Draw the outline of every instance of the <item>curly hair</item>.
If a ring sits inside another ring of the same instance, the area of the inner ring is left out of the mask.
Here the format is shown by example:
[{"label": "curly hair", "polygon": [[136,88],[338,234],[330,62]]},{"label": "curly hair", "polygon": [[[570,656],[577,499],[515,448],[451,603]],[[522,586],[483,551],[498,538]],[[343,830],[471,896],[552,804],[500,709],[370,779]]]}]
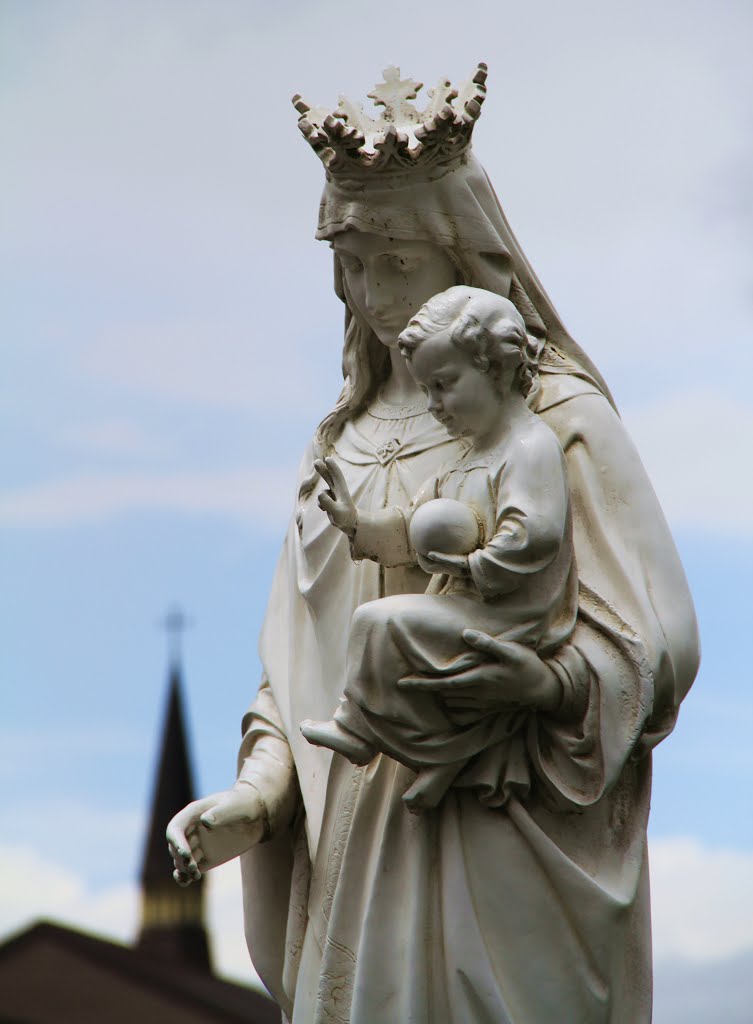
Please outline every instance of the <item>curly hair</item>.
[{"label": "curly hair", "polygon": [[[342,363],[344,385],[334,407],[321,421],[315,434],[313,446],[315,457],[321,458],[332,453],[336,441],[347,422],[353,419],[366,409],[381,385],[389,376],[391,367],[388,350],[356,311],[350,296],[336,249],[333,254],[335,292],[345,305],[345,340]],[[490,295],[472,284],[478,282],[493,287],[495,282],[505,278],[498,265],[499,259],[496,255],[477,255],[472,260],[462,249],[448,246],[442,250],[455,267],[459,290],[470,296],[476,293]],[[541,333],[542,339],[536,343],[530,338],[531,351],[539,351],[546,329],[514,278],[511,294],[516,290],[529,305],[521,308],[530,322],[528,326],[532,334]],[[298,494],[299,508],[312,492],[319,479],[318,475],[314,469],[301,481]],[[534,371],[530,376],[531,383],[535,378]],[[523,318],[510,303],[518,317]],[[530,306],[530,316],[526,311]]]},{"label": "curly hair", "polygon": [[501,385],[504,370],[510,367],[512,361],[518,365],[513,379],[513,388],[525,396],[529,393],[538,373],[538,357],[540,342],[528,335],[523,317],[511,301],[499,295],[480,289],[461,285],[452,287],[429,300],[419,311],[399,337],[398,344],[401,353],[409,359],[422,342],[438,330],[448,330],[453,344],[470,356],[475,367],[482,373],[487,373]]}]

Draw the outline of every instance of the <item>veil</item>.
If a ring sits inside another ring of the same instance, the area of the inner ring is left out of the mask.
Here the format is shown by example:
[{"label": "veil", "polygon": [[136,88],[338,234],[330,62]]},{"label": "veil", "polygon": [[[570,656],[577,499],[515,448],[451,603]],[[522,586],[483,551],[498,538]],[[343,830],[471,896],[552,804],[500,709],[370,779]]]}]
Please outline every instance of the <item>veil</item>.
[{"label": "veil", "polygon": [[[594,363],[570,335],[516,239],[488,176],[471,152],[463,163],[439,176],[418,175],[408,184],[391,182],[388,176],[375,176],[373,183],[354,185],[346,180],[328,177],[320,205],[317,238],[331,241],[341,232],[350,229],[400,240],[416,239],[431,242],[449,251],[472,279],[465,282],[510,297],[523,316],[530,333],[546,341],[540,357],[540,372],[570,373],[590,381],[615,405],[607,384]],[[336,270],[336,291],[343,297]]]}]

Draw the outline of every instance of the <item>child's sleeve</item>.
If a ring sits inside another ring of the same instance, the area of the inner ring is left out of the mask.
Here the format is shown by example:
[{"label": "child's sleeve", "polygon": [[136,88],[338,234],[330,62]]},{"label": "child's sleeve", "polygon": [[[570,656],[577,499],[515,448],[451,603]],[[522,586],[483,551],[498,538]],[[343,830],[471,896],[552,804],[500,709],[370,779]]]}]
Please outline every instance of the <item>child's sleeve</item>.
[{"label": "child's sleeve", "polygon": [[355,560],[369,559],[387,567],[417,564],[417,555],[410,543],[409,530],[412,514],[422,504],[438,495],[439,479],[435,476],[425,482],[407,508],[391,506],[376,512],[365,512],[359,509],[357,526],[351,541],[351,557]]},{"label": "child's sleeve", "polygon": [[468,557],[471,576],[482,597],[488,600],[512,592],[530,575],[543,569],[556,557],[563,540],[568,514],[569,490],[563,453],[554,434],[545,429],[525,435],[514,447],[510,456],[497,475],[495,533],[487,543]]}]

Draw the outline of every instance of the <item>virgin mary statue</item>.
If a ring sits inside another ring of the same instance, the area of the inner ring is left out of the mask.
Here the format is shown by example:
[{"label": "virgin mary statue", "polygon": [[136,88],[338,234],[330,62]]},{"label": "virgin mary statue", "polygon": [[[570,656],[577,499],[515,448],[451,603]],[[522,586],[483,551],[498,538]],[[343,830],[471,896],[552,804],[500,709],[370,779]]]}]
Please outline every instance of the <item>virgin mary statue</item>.
[{"label": "virgin mary statue", "polygon": [[[699,664],[696,625],[686,579],[655,495],[598,370],[568,333],[521,250],[483,169],[472,155],[469,139],[485,93],[484,65],[459,93],[442,81],[421,113],[411,103],[419,86],[390,69],[371,95],[384,110],[377,120],[344,100],[333,118],[295,98],[302,131],[327,168],[317,235],[333,247],[335,288],[345,305],[344,387],[302,460],[297,503],[274,580],[260,646],[264,675],[257,698],[244,718],[238,778],[231,790],[195,802],[175,817],[168,830],[178,881],[185,885],[229,855],[241,852],[247,941],[254,966],[292,1024],[646,1024],[651,1018],[651,945],[646,837],[653,747],[669,733]],[[387,594],[422,592],[429,578],[416,567],[384,568],[369,560],[354,561],[347,537],[329,525],[316,500],[323,486],[312,460],[333,454],[360,509],[406,506],[421,483],[457,454],[457,444],[430,415],[395,346],[398,334],[425,299],[457,282],[483,288],[511,298],[539,346],[539,375],[528,401],[556,434],[565,453],[571,493],[579,592],[577,625],[570,640],[544,661],[527,648],[473,632],[464,640],[487,656],[481,667],[414,685],[487,714],[521,708],[519,730],[483,789],[452,787],[436,809],[411,816],[400,799],[416,775],[383,753],[362,768],[305,741],[299,730],[302,719],[328,719],[343,689],[349,622],[358,605]]]}]

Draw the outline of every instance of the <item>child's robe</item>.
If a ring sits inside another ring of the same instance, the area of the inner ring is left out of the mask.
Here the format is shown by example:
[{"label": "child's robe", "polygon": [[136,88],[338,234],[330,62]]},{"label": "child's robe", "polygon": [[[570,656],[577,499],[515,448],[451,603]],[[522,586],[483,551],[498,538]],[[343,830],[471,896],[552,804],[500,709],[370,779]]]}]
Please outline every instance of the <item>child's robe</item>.
[{"label": "child's robe", "polygon": [[[516,761],[508,748],[520,730],[522,713],[515,709],[492,713],[448,711],[437,696],[399,689],[398,680],[413,673],[439,677],[482,662],[485,656],[465,645],[461,634],[468,628],[536,647],[543,658],[570,638],[577,614],[577,576],[574,563],[568,481],[563,453],[554,433],[533,414],[492,451],[481,456],[471,450],[423,486],[408,510],[393,508],[360,520],[351,548],[355,558],[371,557],[388,567],[417,561],[409,539],[409,521],[418,507],[436,497],[455,499],[473,508],[483,527],[484,544],[469,556],[470,576],[433,575],[426,594],[399,594],[366,603],[355,611],[349,640],[345,697],[334,718],[340,725],[412,768],[454,764],[456,775],[470,757],[485,752],[455,783],[475,787],[484,802],[501,803],[506,797],[502,767]],[[428,805],[435,805],[448,784],[439,786]]]}]

